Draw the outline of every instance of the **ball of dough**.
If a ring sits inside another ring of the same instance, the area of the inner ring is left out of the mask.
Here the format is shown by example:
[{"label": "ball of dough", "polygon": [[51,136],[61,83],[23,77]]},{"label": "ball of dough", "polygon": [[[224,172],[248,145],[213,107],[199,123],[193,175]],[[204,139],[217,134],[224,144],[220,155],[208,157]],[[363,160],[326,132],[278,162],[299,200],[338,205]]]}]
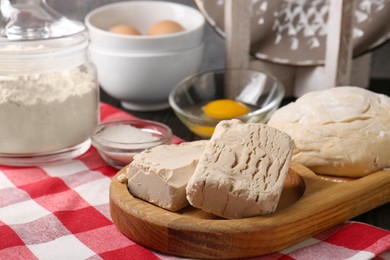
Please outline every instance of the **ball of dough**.
[{"label": "ball of dough", "polygon": [[354,87],[338,87],[321,91],[310,92],[297,99],[296,101],[278,109],[269,120],[268,125],[279,129],[290,135],[295,142],[296,146],[293,157],[293,161],[303,164],[318,174],[349,177],[361,177],[390,166],[390,97],[372,92],[362,88]]}]

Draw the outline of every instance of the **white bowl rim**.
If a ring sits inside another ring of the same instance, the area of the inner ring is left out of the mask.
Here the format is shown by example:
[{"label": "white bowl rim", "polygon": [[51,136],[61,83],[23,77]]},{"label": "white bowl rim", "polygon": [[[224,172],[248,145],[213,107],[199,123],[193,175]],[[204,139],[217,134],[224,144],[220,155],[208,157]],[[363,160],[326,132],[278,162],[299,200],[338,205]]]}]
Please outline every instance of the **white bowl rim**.
[{"label": "white bowl rim", "polygon": [[[194,32],[205,26],[206,20],[204,16],[202,15],[200,11],[192,7],[182,4],[174,2],[156,1],[126,1],[124,2],[118,2],[104,5],[97,8],[93,10],[87,14],[84,20],[88,30],[92,28],[102,34],[111,37],[122,39],[130,39],[136,41],[155,40],[157,41],[163,39],[175,38],[193,33]],[[168,34],[160,35],[152,35],[154,36],[146,35],[126,35],[113,33],[97,27],[90,22],[91,18],[98,13],[103,10],[111,8],[116,6],[127,5],[140,5],[143,4],[164,4],[174,6],[179,6],[182,8],[189,10],[198,16],[199,14],[200,22],[198,26],[189,30],[185,30],[180,32]]]},{"label": "white bowl rim", "polygon": [[[260,70],[250,69],[217,69],[198,73],[189,76],[180,81],[172,90],[169,95],[168,101],[173,110],[190,119],[196,121],[200,121],[198,120],[204,121],[203,119],[185,111],[182,109],[175,103],[173,94],[177,91],[183,83],[199,77],[203,75],[211,74],[224,73],[231,71],[246,71],[251,72],[262,73],[276,82],[280,91],[279,96],[271,102],[265,106],[261,108],[241,116],[235,118],[235,119],[244,120],[253,116],[266,112],[275,108],[277,104],[281,102],[285,94],[285,88],[281,81],[274,76],[270,74]],[[207,121],[211,123],[217,123],[223,120],[219,119],[208,119]]]},{"label": "white bowl rim", "polygon": [[90,51],[98,53],[102,55],[107,55],[116,57],[127,58],[145,58],[160,57],[176,55],[182,55],[183,53],[195,51],[204,48],[204,42],[202,42],[198,45],[193,47],[173,51],[159,52],[133,52],[135,53],[129,52],[117,52],[109,51],[106,49],[102,49],[96,48],[92,45],[89,45],[89,49]]}]

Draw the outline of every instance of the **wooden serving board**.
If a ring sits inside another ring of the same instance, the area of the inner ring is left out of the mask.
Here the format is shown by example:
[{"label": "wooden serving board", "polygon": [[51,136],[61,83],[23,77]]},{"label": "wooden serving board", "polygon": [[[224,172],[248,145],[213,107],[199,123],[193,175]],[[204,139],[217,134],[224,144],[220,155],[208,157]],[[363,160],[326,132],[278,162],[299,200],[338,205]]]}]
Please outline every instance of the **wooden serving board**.
[{"label": "wooden serving board", "polygon": [[118,229],[133,241],[152,249],[166,253],[184,257],[199,258],[238,258],[258,256],[279,251],[318,233],[390,201],[390,171],[380,171],[359,179],[347,179],[318,176],[304,166],[297,164],[292,164],[281,196],[281,200],[276,211],[272,214],[250,218],[231,220],[222,219],[190,206],[178,212],[171,212],[134,197],[129,193],[126,184],[118,181],[117,176],[127,173],[125,168],[119,171],[112,181],[110,188],[110,210],[112,218]]}]

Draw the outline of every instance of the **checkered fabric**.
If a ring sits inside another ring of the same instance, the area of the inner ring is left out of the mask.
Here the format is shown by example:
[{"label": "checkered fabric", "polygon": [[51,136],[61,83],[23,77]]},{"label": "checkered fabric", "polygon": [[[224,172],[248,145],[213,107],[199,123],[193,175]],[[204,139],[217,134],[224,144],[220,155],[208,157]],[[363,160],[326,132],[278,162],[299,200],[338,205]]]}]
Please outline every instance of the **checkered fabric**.
[{"label": "checkered fabric", "polygon": [[[117,170],[107,165],[100,157],[95,149],[91,147],[88,152],[76,159],[37,167],[18,167],[0,166],[0,259],[160,259],[178,259],[175,257],[166,255],[149,250],[133,242],[121,233],[112,222],[109,211],[109,185],[112,177],[116,174]],[[390,259],[390,232],[366,224],[355,222],[347,222],[275,254],[260,257],[256,259]],[[118,119],[135,118],[117,108],[101,103],[101,121]],[[172,142],[177,143],[182,141],[174,136]]]}]

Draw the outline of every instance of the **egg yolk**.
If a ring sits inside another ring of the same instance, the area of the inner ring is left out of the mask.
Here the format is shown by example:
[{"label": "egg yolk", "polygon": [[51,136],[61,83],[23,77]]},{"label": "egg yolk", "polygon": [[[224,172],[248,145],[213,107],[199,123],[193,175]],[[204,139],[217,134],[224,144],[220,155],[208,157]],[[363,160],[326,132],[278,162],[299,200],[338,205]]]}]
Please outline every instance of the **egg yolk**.
[{"label": "egg yolk", "polygon": [[215,129],[215,127],[207,126],[195,125],[193,125],[189,127],[191,131],[200,136],[206,138],[210,138],[212,135]]},{"label": "egg yolk", "polygon": [[212,101],[203,107],[204,114],[208,116],[217,119],[227,119],[237,117],[245,114],[249,112],[250,112],[249,108],[243,104],[234,100],[228,99],[221,99],[213,101]]}]

